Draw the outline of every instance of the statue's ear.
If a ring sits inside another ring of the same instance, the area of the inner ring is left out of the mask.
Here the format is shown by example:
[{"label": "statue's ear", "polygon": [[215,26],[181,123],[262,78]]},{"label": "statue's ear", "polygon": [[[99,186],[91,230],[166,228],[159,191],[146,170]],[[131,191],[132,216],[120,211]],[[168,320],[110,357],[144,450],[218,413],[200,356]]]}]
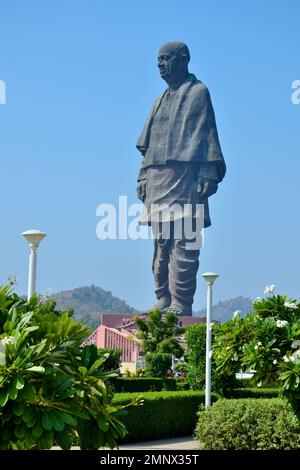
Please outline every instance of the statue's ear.
[{"label": "statue's ear", "polygon": [[182,63],[187,66],[189,62],[190,59],[189,58],[187,55],[183,55],[182,53],[181,57],[182,59]]}]

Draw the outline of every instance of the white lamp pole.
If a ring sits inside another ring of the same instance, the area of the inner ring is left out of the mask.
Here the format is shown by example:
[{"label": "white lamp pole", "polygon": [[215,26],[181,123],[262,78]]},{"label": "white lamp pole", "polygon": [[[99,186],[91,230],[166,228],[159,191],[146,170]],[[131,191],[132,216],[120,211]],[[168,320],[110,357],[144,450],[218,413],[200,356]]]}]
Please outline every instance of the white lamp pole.
[{"label": "white lamp pole", "polygon": [[27,296],[28,301],[29,301],[36,289],[36,277],[37,255],[37,250],[42,239],[47,236],[46,233],[42,232],[38,230],[30,230],[22,233],[22,234],[29,244],[30,249],[29,266],[28,292],[28,298]]},{"label": "white lamp pole", "polygon": [[212,302],[212,287],[214,282],[218,276],[218,274],[208,272],[203,274],[202,276],[207,283],[207,310],[206,333],[206,357],[205,380],[205,407],[211,406],[211,324]]}]

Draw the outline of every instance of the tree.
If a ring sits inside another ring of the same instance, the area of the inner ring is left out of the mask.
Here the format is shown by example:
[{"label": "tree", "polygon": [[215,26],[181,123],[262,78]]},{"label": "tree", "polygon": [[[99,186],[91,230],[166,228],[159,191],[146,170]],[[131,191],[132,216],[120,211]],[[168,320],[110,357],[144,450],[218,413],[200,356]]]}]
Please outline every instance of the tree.
[{"label": "tree", "polygon": [[163,316],[161,310],[153,310],[148,315],[146,321],[138,317],[135,318],[135,322],[138,328],[137,337],[141,342],[141,347],[144,353],[162,353],[171,354],[178,358],[183,357],[184,351],[179,342],[179,337],[183,334],[184,329],[178,327],[178,317],[172,312],[168,312]]},{"label": "tree", "polygon": [[112,406],[113,393],[106,385],[106,381],[117,374],[110,371],[104,371],[104,365],[110,354],[100,352],[95,346],[80,347],[89,333],[89,329],[69,316],[70,312],[60,312],[56,310],[54,302],[45,302],[34,297],[28,302],[11,292],[10,286],[0,287],[0,449],[50,449],[56,442],[62,449],[69,449],[76,438],[82,449],[97,449],[103,446],[115,448],[117,439],[125,434],[126,430],[119,418],[122,407]]},{"label": "tree", "polygon": [[254,371],[253,381],[259,387],[268,383],[273,383],[280,387],[282,396],[287,397],[297,411],[300,412],[300,325],[300,303],[294,299],[290,299],[285,295],[274,295],[274,286],[268,286],[265,292],[270,295],[263,299],[254,302],[254,312],[248,315],[243,319],[236,315],[227,323],[215,327],[215,338],[212,355],[220,371],[229,373],[240,369]]},{"label": "tree", "polygon": [[[206,349],[206,324],[202,323],[192,325],[186,329],[185,339],[186,337],[187,350],[185,356],[187,363],[187,381],[190,385],[192,389],[201,390],[205,388],[205,371]],[[212,358],[211,377],[211,385],[213,390],[223,395],[226,395],[228,391],[236,385],[235,372],[230,371],[222,372],[218,371],[214,361]],[[214,342],[214,335],[212,335],[212,342]]]}]

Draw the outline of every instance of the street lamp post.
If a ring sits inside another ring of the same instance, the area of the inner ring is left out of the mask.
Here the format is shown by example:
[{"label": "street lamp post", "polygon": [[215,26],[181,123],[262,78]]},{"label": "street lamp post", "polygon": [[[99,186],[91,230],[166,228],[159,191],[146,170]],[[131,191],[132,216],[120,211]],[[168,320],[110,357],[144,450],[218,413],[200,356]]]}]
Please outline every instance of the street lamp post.
[{"label": "street lamp post", "polygon": [[36,289],[36,277],[37,255],[37,250],[42,239],[47,236],[46,233],[42,232],[38,230],[30,230],[22,233],[22,234],[29,244],[30,251],[29,264],[28,292],[28,296],[27,297],[28,301],[29,301]]},{"label": "street lamp post", "polygon": [[214,282],[218,276],[218,274],[208,272],[203,274],[202,276],[205,280],[207,284],[207,310],[206,333],[206,357],[205,380],[205,407],[211,406],[211,324],[212,302],[212,287]]}]

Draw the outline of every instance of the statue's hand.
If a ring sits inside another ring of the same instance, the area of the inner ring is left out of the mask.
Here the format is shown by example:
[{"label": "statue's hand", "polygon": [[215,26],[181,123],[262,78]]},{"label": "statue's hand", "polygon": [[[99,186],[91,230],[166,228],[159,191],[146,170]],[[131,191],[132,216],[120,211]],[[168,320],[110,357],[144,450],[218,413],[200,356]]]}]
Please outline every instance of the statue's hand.
[{"label": "statue's hand", "polygon": [[198,180],[197,192],[198,192],[201,199],[206,199],[217,192],[218,188],[218,185],[216,181],[200,176]]},{"label": "statue's hand", "polygon": [[138,182],[137,189],[137,195],[139,199],[143,202],[145,201],[146,195],[146,180],[142,180]]}]

